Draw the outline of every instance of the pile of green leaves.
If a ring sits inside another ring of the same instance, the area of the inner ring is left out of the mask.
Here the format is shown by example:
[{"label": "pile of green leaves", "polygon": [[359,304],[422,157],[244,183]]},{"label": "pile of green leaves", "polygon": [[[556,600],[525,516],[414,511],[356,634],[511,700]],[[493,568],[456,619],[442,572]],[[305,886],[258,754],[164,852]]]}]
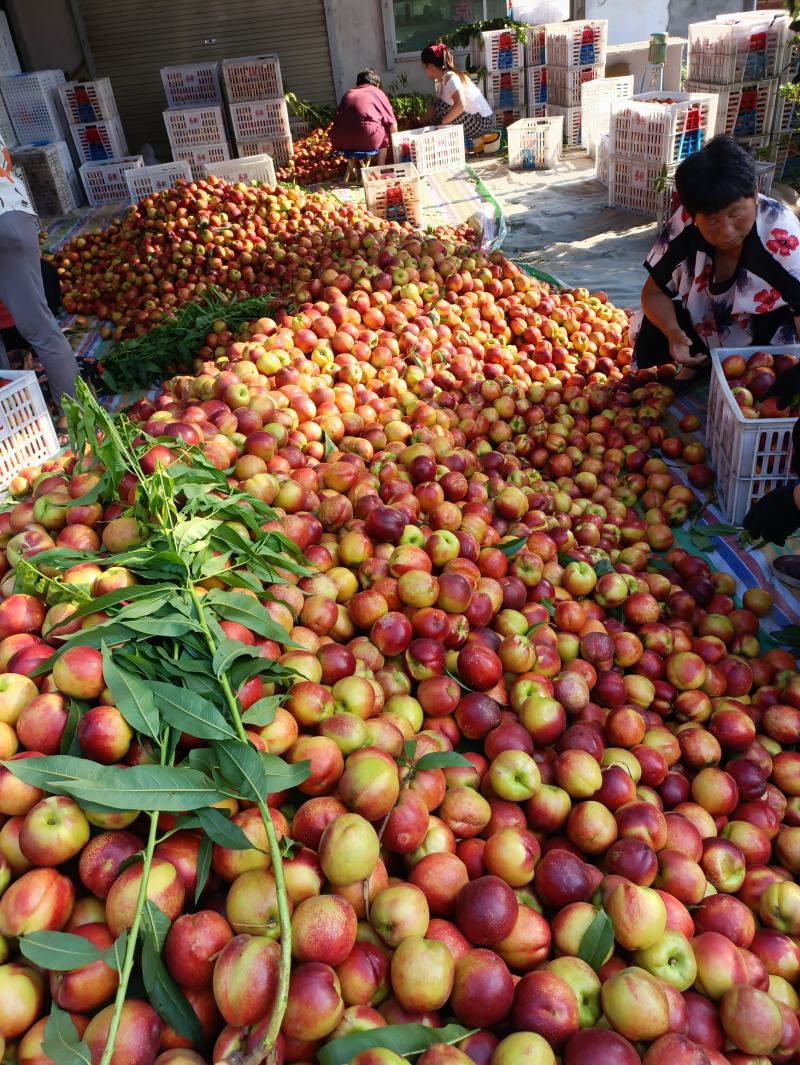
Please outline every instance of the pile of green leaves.
[{"label": "pile of green leaves", "polygon": [[176,374],[190,372],[198,349],[202,346],[214,322],[222,319],[232,332],[245,323],[270,313],[275,307],[274,296],[251,297],[239,292],[228,294],[210,286],[197,301],[184,305],[172,316],[145,334],[119,343],[102,359],[99,369],[102,390],[114,393],[150,387],[153,383]]},{"label": "pile of green leaves", "polygon": [[445,44],[452,49],[463,49],[469,47],[473,40],[477,40],[485,32],[507,29],[512,30],[517,41],[523,44],[527,42],[527,25],[508,17],[502,17],[465,24],[453,32],[440,38],[441,42]]},{"label": "pile of green leaves", "polygon": [[286,90],[284,97],[289,111],[295,116],[308,124],[310,130],[327,127],[332,120],[335,110],[334,106],[311,103],[301,99],[294,93]]}]

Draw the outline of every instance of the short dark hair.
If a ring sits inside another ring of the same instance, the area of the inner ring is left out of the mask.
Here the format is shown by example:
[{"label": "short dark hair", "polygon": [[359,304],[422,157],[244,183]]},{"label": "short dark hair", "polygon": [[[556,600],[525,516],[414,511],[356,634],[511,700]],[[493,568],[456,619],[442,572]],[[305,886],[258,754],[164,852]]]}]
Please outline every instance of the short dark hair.
[{"label": "short dark hair", "polygon": [[755,162],[753,158],[744,148],[728,136],[718,136],[711,139],[703,149],[689,156],[679,165],[675,174],[675,184],[681,204],[692,217],[698,214],[712,214],[725,209],[740,199],[757,196],[757,184]]},{"label": "short dark hair", "polygon": [[373,68],[368,68],[358,73],[356,80],[356,86],[367,85],[377,87],[381,87],[381,79],[378,73]]}]

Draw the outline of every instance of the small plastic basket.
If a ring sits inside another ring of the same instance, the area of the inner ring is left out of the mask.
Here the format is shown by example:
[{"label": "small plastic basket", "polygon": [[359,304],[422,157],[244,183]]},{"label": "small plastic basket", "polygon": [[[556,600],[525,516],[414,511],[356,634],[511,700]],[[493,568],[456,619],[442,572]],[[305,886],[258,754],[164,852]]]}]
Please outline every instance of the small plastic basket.
[{"label": "small plastic basket", "polygon": [[192,63],[170,66],[161,69],[161,76],[167,101],[168,108],[196,108],[215,105],[223,102],[219,78],[219,65],[215,62]]},{"label": "small plastic basket", "polygon": [[740,524],[752,504],[776,487],[785,484],[791,473],[791,437],[796,418],[746,419],[736,402],[722,369],[722,361],[730,355],[740,355],[747,361],[759,351],[775,354],[788,353],[800,356],[800,346],[776,347],[721,348],[711,351],[712,366],[707,417],[707,439],[710,458],[717,476],[717,495],[727,520],[734,524]]},{"label": "small plastic basket", "polygon": [[413,163],[421,177],[439,171],[459,171],[465,168],[465,151],[464,128],[460,123],[448,126],[432,126],[413,131],[405,131],[392,134],[392,147],[396,163]]},{"label": "small plastic basket", "polygon": [[90,206],[97,206],[108,203],[127,202],[129,198],[128,188],[125,177],[126,171],[142,168],[144,164],[141,154],[110,161],[84,163],[80,168],[80,175]]},{"label": "small plastic basket", "polygon": [[526,65],[530,67],[541,66],[545,65],[547,61],[546,48],[546,27],[543,25],[529,25],[527,28],[527,40],[525,48],[525,55]]},{"label": "small plastic basket", "polygon": [[6,491],[15,477],[26,467],[37,466],[51,458],[60,450],[56,432],[35,373],[31,371],[15,371],[0,369],[0,491]]},{"label": "small plastic basket", "polygon": [[716,127],[718,96],[712,93],[649,92],[636,95],[629,99],[615,100],[611,103],[610,146],[611,153],[619,158],[628,158],[657,163],[677,163],[700,149],[713,137]]},{"label": "small plastic basket", "polygon": [[563,107],[578,107],[582,105],[582,89],[584,84],[593,82],[602,76],[605,67],[594,65],[575,67],[560,67],[549,65],[547,79],[548,102]]},{"label": "small plastic basket", "polygon": [[665,181],[674,175],[675,166],[668,167],[661,162],[649,162],[616,157],[610,151],[609,162],[609,206],[620,207],[636,213],[657,217],[661,206]]},{"label": "small plastic basket", "polygon": [[547,103],[548,83],[547,79],[548,69],[545,65],[529,67],[526,72],[526,101],[529,109],[542,106]]},{"label": "small plastic basket", "polygon": [[279,56],[273,54],[223,60],[222,65],[222,74],[228,103],[249,102],[276,98],[284,95]]},{"label": "small plastic basket", "polygon": [[102,78],[95,81],[81,82],[68,82],[59,88],[60,97],[68,122],[72,125],[97,123],[112,119],[117,116],[118,111],[112,88],[110,79]]},{"label": "small plastic basket", "polygon": [[689,26],[688,79],[705,84],[727,85],[770,78],[780,74],[784,59],[788,40],[788,22],[782,18],[770,19],[761,11],[762,19],[744,19],[729,23],[718,21],[697,22]]},{"label": "small plastic basket", "polygon": [[128,170],[125,174],[125,178],[131,203],[136,203],[143,198],[173,187],[180,181],[192,181],[191,168],[187,162],[181,160],[151,166]]},{"label": "small plastic basket", "polygon": [[14,45],[6,14],[0,10],[0,77],[21,73],[21,66]]},{"label": "small plastic basket", "polygon": [[12,148],[18,143],[17,138],[1,96],[0,98],[0,137],[8,148]]},{"label": "small plastic basket", "polygon": [[548,117],[561,117],[563,121],[563,134],[564,144],[570,147],[576,147],[581,145],[582,131],[582,111],[580,107],[568,108],[548,103],[546,108]]},{"label": "small plastic basket", "polygon": [[563,119],[559,117],[547,117],[543,118],[523,118],[507,128],[508,145],[508,164],[510,169],[525,170],[537,170],[550,169],[556,165],[560,158],[563,134]]},{"label": "small plastic basket", "polygon": [[687,91],[695,93],[717,93],[718,99],[716,133],[731,136],[737,139],[764,136],[768,134],[772,125],[778,82],[777,77],[756,82],[725,87],[691,81],[687,82]]},{"label": "small plastic basket", "polygon": [[365,168],[362,172],[362,177],[367,210],[386,221],[406,222],[418,227],[423,224],[423,211],[421,197],[420,176],[414,164],[398,164],[386,166]]},{"label": "small plastic basket", "polygon": [[513,28],[483,32],[480,39],[473,42],[471,55],[473,67],[483,68],[490,72],[506,70],[525,66],[525,45],[518,41]]},{"label": "small plastic basket", "polygon": [[596,154],[597,146],[601,137],[609,133],[611,117],[611,105],[613,100],[630,98],[634,92],[634,75],[627,75],[586,81],[581,84],[581,143],[593,158]]},{"label": "small plastic basket", "polygon": [[193,180],[202,180],[206,175],[208,165],[225,162],[231,159],[227,143],[223,142],[223,144],[182,147],[173,149],[173,157],[175,161],[184,161],[189,163]]},{"label": "small plastic basket", "polygon": [[274,187],[276,183],[275,167],[272,158],[266,154],[262,154],[227,161],[210,163],[205,166],[206,176],[214,176],[229,184],[243,183],[248,184],[256,183]]},{"label": "small plastic basket", "polygon": [[485,83],[485,97],[493,110],[504,110],[524,106],[525,100],[525,73],[524,68],[514,68],[509,70],[489,72],[486,76]]},{"label": "small plastic basket", "polygon": [[66,133],[58,95],[59,88],[65,81],[62,70],[46,70],[27,74],[20,74],[0,79],[0,91],[18,141],[25,144],[62,140]]},{"label": "small plastic basket", "polygon": [[261,139],[277,139],[291,136],[287,106],[284,99],[278,98],[230,104],[230,113],[236,142]]},{"label": "small plastic basket", "polygon": [[186,147],[209,146],[226,142],[227,138],[222,106],[210,106],[199,108],[169,109],[163,112],[165,124],[173,154],[176,149]]},{"label": "small plastic basket", "polygon": [[600,19],[547,24],[546,30],[546,51],[548,64],[563,67],[576,67],[605,64],[607,44],[607,20]]},{"label": "small plastic basket", "polygon": [[294,153],[294,148],[291,136],[281,136],[283,137],[248,140],[236,143],[237,156],[241,159],[247,159],[256,156],[268,155],[273,161],[274,165],[282,167],[288,164]]},{"label": "small plastic basket", "polygon": [[128,154],[127,143],[121,121],[118,116],[106,121],[90,124],[72,125],[71,132],[78,155],[84,162],[95,162],[120,158]]},{"label": "small plastic basket", "polygon": [[20,146],[12,150],[12,161],[24,171],[34,204],[40,217],[49,218],[67,214],[79,206],[83,199],[81,184],[75,169],[67,141],[61,140],[45,144],[32,144]]}]

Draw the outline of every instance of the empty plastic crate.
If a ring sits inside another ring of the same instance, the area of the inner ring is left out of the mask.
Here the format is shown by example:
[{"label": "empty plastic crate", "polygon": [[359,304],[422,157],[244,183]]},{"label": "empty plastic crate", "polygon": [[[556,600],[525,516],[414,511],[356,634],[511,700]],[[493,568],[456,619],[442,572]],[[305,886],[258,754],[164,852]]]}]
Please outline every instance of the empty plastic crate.
[{"label": "empty plastic crate", "polygon": [[399,163],[414,163],[421,177],[436,171],[459,171],[465,168],[465,149],[464,130],[462,125],[457,125],[425,127],[418,130],[400,132],[392,134],[392,147],[395,161]]},{"label": "empty plastic crate", "polygon": [[592,65],[576,67],[560,67],[548,64],[547,83],[548,98],[547,102],[563,107],[578,107],[582,105],[582,86],[601,77],[604,71],[604,66]]},{"label": "empty plastic crate", "polygon": [[526,98],[528,108],[544,106],[547,102],[547,92],[548,88],[547,77],[548,69],[545,65],[526,68]]},{"label": "empty plastic crate", "polygon": [[674,175],[675,166],[667,167],[664,163],[641,161],[615,157],[612,152],[609,158],[609,205],[654,217],[658,216],[667,179]]},{"label": "empty plastic crate", "polygon": [[715,133],[718,97],[714,94],[670,92],[647,92],[626,99],[611,101],[610,149],[613,156],[670,164],[678,162],[702,148]]},{"label": "empty plastic crate", "polygon": [[274,138],[266,138],[237,142],[236,147],[238,157],[245,158],[261,155],[268,155],[278,167],[286,166],[294,153],[293,141],[290,135]]},{"label": "empty plastic crate", "polygon": [[56,432],[35,373],[31,371],[15,371],[0,369],[0,490],[5,491],[20,471],[31,466],[37,466],[51,458],[60,450]]},{"label": "empty plastic crate", "polygon": [[241,183],[249,184],[255,182],[272,187],[276,186],[276,177],[274,164],[272,158],[267,154],[261,154],[222,162],[210,163],[206,165],[206,175],[216,177],[230,184]]},{"label": "empty plastic crate", "polygon": [[491,72],[487,73],[485,81],[485,97],[492,108],[496,110],[511,109],[525,105],[525,73],[524,68],[514,68],[508,70]]},{"label": "empty plastic crate", "polygon": [[290,136],[288,111],[285,100],[281,98],[235,103],[230,104],[230,113],[236,142],[260,139],[275,139]]},{"label": "empty plastic crate", "polygon": [[521,67],[525,66],[525,45],[517,40],[516,33],[508,28],[494,31],[484,31],[478,40],[474,41],[472,45],[472,61],[473,67],[486,69],[491,72]]},{"label": "empty plastic crate", "polygon": [[0,12],[0,77],[20,73],[21,67],[14,45],[7,17],[4,12]]},{"label": "empty plastic crate", "polygon": [[420,176],[414,164],[398,164],[380,167],[370,167],[363,170],[362,175],[367,210],[386,221],[407,222],[416,226],[421,226],[423,221],[423,211],[421,199]]},{"label": "empty plastic crate", "polygon": [[531,25],[527,27],[527,39],[525,50],[526,64],[529,66],[540,66],[546,64],[547,60],[546,51],[546,27],[542,25],[537,26]]},{"label": "empty plastic crate", "polygon": [[85,162],[93,162],[120,158],[128,154],[127,143],[119,116],[106,121],[72,126],[71,131],[78,155]]},{"label": "empty plastic crate", "polygon": [[12,125],[1,96],[0,99],[0,136],[8,148],[12,148],[18,143],[17,138]]},{"label": "empty plastic crate", "polygon": [[507,128],[508,145],[508,164],[511,169],[528,170],[549,169],[556,165],[561,156],[561,148],[563,136],[563,117],[546,117],[544,118],[524,118]]},{"label": "empty plastic crate", "polygon": [[692,81],[687,82],[687,91],[698,93],[715,93],[718,97],[716,129],[717,134],[726,134],[738,139],[764,136],[770,132],[773,118],[778,81],[775,77],[757,82],[726,87]]},{"label": "empty plastic crate", "polygon": [[734,398],[722,369],[722,362],[729,355],[740,355],[747,361],[758,351],[780,354],[789,353],[800,356],[800,346],[756,347],[721,349],[711,351],[712,364],[707,417],[709,454],[716,473],[718,498],[727,520],[735,524],[740,524],[753,502],[787,481],[791,477],[792,431],[797,418],[792,417],[751,420],[744,417]]},{"label": "empty plastic crate", "polygon": [[223,111],[219,105],[199,108],[170,109],[162,112],[170,143],[173,151],[177,148],[219,144],[227,140]]},{"label": "empty plastic crate", "polygon": [[141,154],[109,161],[84,163],[80,168],[79,173],[90,205],[95,206],[107,203],[127,202],[129,195],[125,175],[128,170],[142,168],[144,164]]},{"label": "empty plastic crate", "polygon": [[273,54],[267,55],[244,57],[224,60],[222,64],[222,74],[228,103],[247,102],[276,98],[284,95],[279,56]]},{"label": "empty plastic crate", "polygon": [[25,74],[20,74],[0,79],[0,93],[19,142],[25,144],[62,140],[66,133],[58,96],[58,92],[65,79],[62,71],[48,70]]},{"label": "empty plastic crate", "polygon": [[216,61],[215,62],[192,63],[170,66],[161,69],[161,77],[169,108],[195,108],[214,105],[222,102],[218,65]]},{"label": "empty plastic crate", "polygon": [[59,88],[60,97],[68,122],[72,125],[101,122],[116,117],[118,113],[110,79],[103,78],[95,81],[83,82],[68,82]]},{"label": "empty plastic crate", "polygon": [[225,162],[231,159],[227,143],[221,143],[215,145],[193,146],[186,146],[172,149],[175,161],[184,161],[189,164],[192,176],[195,180],[200,180],[206,176],[208,165]]},{"label": "empty plastic crate", "polygon": [[24,170],[30,192],[38,214],[46,219],[65,214],[75,209],[82,201],[82,188],[66,141],[60,140],[52,143],[23,145],[12,150],[12,161]]},{"label": "empty plastic crate", "polygon": [[571,147],[580,146],[582,133],[582,113],[580,107],[567,108],[562,106],[547,103],[547,115],[553,117],[561,117],[563,121],[563,136],[564,144]]},{"label": "empty plastic crate", "polygon": [[611,104],[613,100],[629,98],[634,94],[634,75],[626,75],[583,82],[581,86],[581,143],[592,157],[596,156],[597,145],[601,137],[609,133],[611,114]]},{"label": "empty plastic crate", "polygon": [[765,17],[760,20],[748,19],[731,23],[716,21],[699,22],[689,26],[688,69],[688,80],[709,84],[727,85],[773,77],[780,73],[786,51],[787,37],[787,23],[782,19],[772,20]]},{"label": "empty plastic crate", "polygon": [[589,20],[549,24],[546,28],[546,51],[548,64],[564,67],[574,67],[605,64],[607,41],[607,20]]},{"label": "empty plastic crate", "polygon": [[135,203],[143,198],[175,186],[180,181],[191,181],[191,168],[187,162],[180,160],[161,164],[129,170],[124,174],[131,202]]}]

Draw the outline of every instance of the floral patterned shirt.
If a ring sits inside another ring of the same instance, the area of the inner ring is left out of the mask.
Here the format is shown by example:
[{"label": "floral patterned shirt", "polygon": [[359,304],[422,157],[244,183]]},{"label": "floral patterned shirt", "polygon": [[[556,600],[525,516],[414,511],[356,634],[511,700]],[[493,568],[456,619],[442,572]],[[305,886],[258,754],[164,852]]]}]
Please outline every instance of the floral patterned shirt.
[{"label": "floral patterned shirt", "polygon": [[25,187],[14,174],[11,156],[6,144],[0,135],[0,214],[11,211],[19,211],[24,213],[35,214],[35,210],[29,201]]},{"label": "floral patterned shirt", "polygon": [[696,331],[709,348],[791,343],[797,341],[793,319],[800,315],[800,222],[787,207],[768,197],[759,194],[755,223],[743,246],[738,266],[731,280],[722,284],[713,283],[715,249],[705,241],[682,207],[675,213],[654,246],[644,265],[659,288],[686,308]]}]

